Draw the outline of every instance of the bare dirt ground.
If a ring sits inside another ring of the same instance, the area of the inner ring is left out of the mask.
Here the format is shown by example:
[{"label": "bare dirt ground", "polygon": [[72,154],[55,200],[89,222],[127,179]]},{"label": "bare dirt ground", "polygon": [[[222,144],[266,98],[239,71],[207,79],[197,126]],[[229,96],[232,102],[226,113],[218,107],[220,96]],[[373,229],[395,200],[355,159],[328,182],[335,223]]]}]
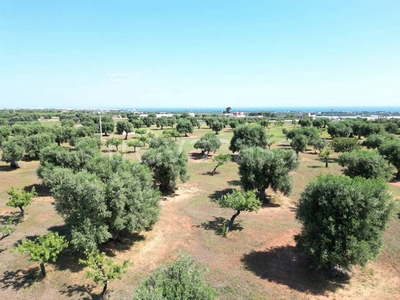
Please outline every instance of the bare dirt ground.
[{"label": "bare dirt ground", "polygon": [[[179,187],[175,194],[160,201],[162,206],[160,219],[151,230],[135,235],[124,243],[110,243],[101,248],[120,262],[127,259],[133,264],[122,280],[110,283],[109,299],[130,299],[137,285],[159,265],[173,260],[181,250],[189,252],[200,265],[208,266],[207,280],[219,291],[219,299],[400,299],[400,265],[398,231],[400,219],[394,218],[385,236],[385,245],[380,256],[364,268],[353,268],[352,277],[348,282],[332,279],[323,271],[313,269],[307,258],[295,248],[293,236],[299,232],[301,226],[295,219],[295,204],[298,193],[289,198],[281,195],[274,196],[272,205],[265,206],[257,213],[242,212],[235,222],[235,228],[226,238],[221,235],[221,224],[233,214],[233,210],[220,208],[211,200],[239,186],[237,164],[230,162],[220,167],[215,177],[209,174],[214,165],[211,161],[198,160],[194,158],[190,163],[191,180]],[[79,257],[72,252],[64,253],[57,262],[47,264],[48,276],[43,280],[38,279],[38,263],[30,262],[26,256],[11,252],[12,246],[26,236],[33,236],[55,230],[60,231],[64,230],[62,218],[55,212],[53,199],[43,190],[27,210],[27,215],[12,235],[0,241],[0,299],[98,299],[101,288],[85,277],[84,268],[77,263]],[[33,173],[37,165],[32,164],[17,173],[0,172],[0,179],[10,185],[25,187],[40,183]],[[309,168],[323,163],[314,160],[312,155],[302,156],[303,166],[293,174],[295,189],[305,185],[305,177],[328,171],[324,168]],[[0,190],[1,216],[18,212],[5,206],[7,187]],[[331,172],[340,169],[332,165]],[[398,189],[393,192],[399,194]]]}]

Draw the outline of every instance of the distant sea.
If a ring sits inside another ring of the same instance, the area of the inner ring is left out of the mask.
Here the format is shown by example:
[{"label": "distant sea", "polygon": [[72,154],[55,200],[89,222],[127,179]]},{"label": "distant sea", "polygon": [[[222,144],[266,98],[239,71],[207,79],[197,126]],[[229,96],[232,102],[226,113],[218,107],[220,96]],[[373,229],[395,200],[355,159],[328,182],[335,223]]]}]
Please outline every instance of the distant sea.
[{"label": "distant sea", "polygon": [[[281,112],[308,112],[312,113],[325,112],[367,112],[371,113],[376,112],[400,112],[400,106],[342,106],[322,107],[317,106],[313,107],[232,107],[231,111],[248,112],[272,111]],[[208,108],[204,107],[194,108],[173,108],[169,107],[151,108],[140,107],[136,108],[120,108],[123,110],[132,110],[134,109],[142,111],[169,112],[192,112],[196,113],[201,112],[221,112],[225,110],[225,107],[218,107]]]}]

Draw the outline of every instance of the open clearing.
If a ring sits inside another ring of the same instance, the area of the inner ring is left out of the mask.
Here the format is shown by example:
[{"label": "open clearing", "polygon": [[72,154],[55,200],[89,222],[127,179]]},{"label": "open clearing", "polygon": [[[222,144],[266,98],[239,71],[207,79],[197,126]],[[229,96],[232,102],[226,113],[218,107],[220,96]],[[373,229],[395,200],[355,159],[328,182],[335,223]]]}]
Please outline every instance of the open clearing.
[{"label": "open clearing", "polygon": [[[128,259],[134,264],[121,281],[110,282],[109,299],[130,299],[137,285],[160,264],[172,260],[181,250],[189,252],[199,263],[210,268],[206,279],[219,291],[219,299],[400,299],[400,220],[397,213],[385,235],[385,244],[379,257],[364,268],[354,268],[352,278],[347,282],[333,280],[324,272],[312,269],[304,255],[296,250],[293,236],[300,230],[300,225],[295,219],[295,203],[310,179],[321,173],[340,173],[340,168],[333,157],[328,169],[314,152],[300,153],[301,165],[293,174],[294,192],[289,198],[273,194],[273,205],[263,207],[258,213],[242,212],[237,219],[235,228],[226,238],[221,235],[220,227],[224,219],[230,218],[234,211],[220,208],[210,200],[231,189],[240,188],[236,162],[230,162],[220,167],[215,177],[208,174],[215,167],[211,160],[196,159],[194,154],[189,161],[190,180],[186,184],[181,184],[175,194],[161,201],[161,218],[151,230],[135,235],[124,243],[109,243],[101,248],[118,261]],[[0,241],[0,299],[97,299],[102,287],[93,285],[92,281],[85,278],[83,267],[77,263],[79,258],[73,253],[64,253],[56,263],[47,264],[48,274],[45,280],[37,280],[38,264],[28,261],[27,256],[12,253],[10,248],[24,237],[38,235],[51,231],[64,231],[63,220],[55,211],[53,200],[36,175],[37,162],[24,162],[24,168],[10,172],[6,163],[0,162],[0,206],[1,218],[18,213],[16,209],[6,207],[7,196],[6,192],[10,187],[25,188],[36,184],[39,195],[26,210],[27,214],[14,233]],[[193,151],[193,141],[209,130],[204,128],[196,131],[192,137],[177,140],[186,152]],[[390,184],[394,197],[400,198],[400,185],[396,182]],[[273,147],[280,147],[279,143],[283,138],[280,127],[273,133],[277,141]],[[229,141],[232,133],[227,129],[220,133],[220,139]],[[227,153],[228,144],[224,143],[219,153]],[[133,160],[139,158],[134,152],[125,156]],[[113,153],[104,148],[104,154]]]}]

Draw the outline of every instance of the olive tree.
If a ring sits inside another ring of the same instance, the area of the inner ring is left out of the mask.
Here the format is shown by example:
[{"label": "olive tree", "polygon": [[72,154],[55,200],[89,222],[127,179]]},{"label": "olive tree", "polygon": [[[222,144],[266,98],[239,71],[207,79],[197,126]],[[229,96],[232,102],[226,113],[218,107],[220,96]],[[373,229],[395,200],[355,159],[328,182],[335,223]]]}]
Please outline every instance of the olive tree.
[{"label": "olive tree", "polygon": [[20,168],[23,166],[18,161],[22,159],[24,155],[25,152],[26,138],[22,136],[14,136],[7,141],[3,143],[2,148],[2,160],[6,162],[9,162],[11,167],[14,168]]},{"label": "olive tree", "polygon": [[158,267],[149,278],[144,281],[135,292],[133,299],[138,300],[169,299],[177,299],[210,300],[216,299],[217,292],[206,282],[205,277],[206,269],[196,264],[193,258],[182,252],[177,259],[169,264]]},{"label": "olive tree", "polygon": [[338,164],[344,168],[343,173],[348,176],[353,178],[354,177],[359,176],[367,178],[382,178],[387,181],[392,179],[394,175],[394,169],[395,169],[392,165],[388,165],[385,159],[379,153],[375,151],[363,150],[354,150],[356,151],[347,152],[340,155],[338,159]]},{"label": "olive tree", "polygon": [[316,179],[311,181],[302,193],[298,205],[296,217],[302,224],[302,231],[294,237],[298,248],[314,261],[318,266],[338,266],[349,269],[353,265],[365,266],[368,261],[376,257],[382,245],[383,234],[389,220],[393,205],[387,184],[381,179],[367,179],[360,177],[351,178],[346,176],[324,175],[319,175]]},{"label": "olive tree", "polygon": [[239,152],[244,149],[248,147],[257,147],[266,148],[268,144],[268,140],[269,138],[265,132],[265,128],[258,124],[256,125],[243,125],[238,127],[233,130],[233,136],[231,140],[229,149],[233,152]]},{"label": "olive tree", "polygon": [[179,119],[178,124],[177,122],[176,130],[182,134],[186,135],[185,136],[185,137],[189,136],[186,134],[191,133],[193,133],[193,125],[190,120],[189,120],[185,118],[181,118],[183,119]]},{"label": "olive tree", "polygon": [[127,140],[129,132],[133,131],[133,127],[132,123],[131,123],[127,121],[118,121],[116,125],[116,131],[118,134],[122,134],[125,133],[125,135],[124,139]]},{"label": "olive tree", "polygon": [[81,171],[67,168],[54,167],[42,172],[43,180],[50,188],[54,198],[56,210],[64,217],[66,225],[71,229],[71,243],[74,248],[89,251],[94,251],[98,245],[111,239],[119,239],[121,235],[128,233],[139,232],[154,224],[158,219],[160,193],[153,188],[153,181],[150,171],[146,166],[139,164],[133,164],[119,156],[115,156],[110,159],[102,156],[95,156],[88,160]]},{"label": "olive tree", "polygon": [[148,166],[152,170],[153,174],[154,180],[159,186],[160,191],[166,193],[172,193],[176,188],[178,176],[182,182],[186,182],[188,178],[188,174],[187,170],[188,166],[187,157],[183,152],[179,153],[177,145],[173,143],[162,144],[156,148],[149,149],[142,157],[142,163]]},{"label": "olive tree", "polygon": [[297,156],[294,151],[280,149],[266,150],[259,147],[251,147],[242,151],[238,159],[240,180],[242,188],[246,191],[251,190],[256,190],[260,193],[260,197],[263,202],[268,202],[265,192],[266,189],[270,187],[275,191],[281,191],[284,195],[288,195],[291,193],[292,187],[291,179],[288,172],[295,170],[299,164]]},{"label": "olive tree", "polygon": [[385,157],[387,161],[395,167],[397,168],[397,173],[396,178],[400,180],[400,142],[399,138],[394,140],[386,140],[382,143],[378,149],[379,153]]},{"label": "olive tree", "polygon": [[331,143],[331,145],[332,147],[335,152],[348,152],[359,149],[362,146],[358,143],[357,139],[353,138],[341,137],[337,137],[336,139],[335,137]]},{"label": "olive tree", "polygon": [[221,145],[221,141],[217,138],[215,133],[209,132],[203,136],[194,144],[194,148],[197,149],[201,149],[203,155],[205,154],[209,155],[210,152],[215,152],[219,149]]}]

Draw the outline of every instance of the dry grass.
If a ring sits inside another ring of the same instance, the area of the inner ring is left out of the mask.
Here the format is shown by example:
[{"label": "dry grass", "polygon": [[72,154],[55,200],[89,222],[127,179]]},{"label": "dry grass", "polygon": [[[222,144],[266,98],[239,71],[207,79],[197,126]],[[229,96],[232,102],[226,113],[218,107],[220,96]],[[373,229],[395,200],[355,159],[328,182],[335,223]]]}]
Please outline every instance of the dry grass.
[{"label": "dry grass", "polygon": [[[273,194],[273,205],[263,207],[258,213],[241,213],[237,219],[235,229],[225,238],[220,234],[220,225],[233,214],[233,210],[220,208],[210,200],[232,189],[239,188],[239,179],[236,162],[230,162],[220,167],[215,176],[208,175],[214,165],[211,160],[198,159],[189,161],[190,180],[180,186],[176,194],[161,201],[162,211],[160,221],[150,230],[134,236],[124,243],[110,243],[102,248],[119,260],[128,259],[134,264],[123,280],[110,283],[110,299],[130,299],[138,283],[161,263],[171,261],[181,249],[191,253],[199,263],[209,267],[207,278],[219,292],[219,299],[393,299],[400,294],[400,271],[399,264],[400,246],[398,237],[400,233],[400,220],[396,215],[385,235],[385,242],[382,253],[375,262],[370,263],[366,268],[354,268],[353,278],[348,282],[334,281],[323,272],[312,269],[304,255],[296,250],[293,236],[300,230],[300,225],[295,219],[295,205],[308,181],[321,173],[341,173],[333,155],[329,168],[311,151],[300,155],[301,163],[299,169],[292,173],[294,190],[290,198]],[[64,253],[56,263],[48,264],[48,276],[43,281],[38,278],[38,265],[22,255],[11,253],[12,246],[26,236],[35,236],[50,231],[64,231],[63,220],[55,211],[53,200],[41,186],[36,186],[41,193],[27,209],[27,215],[12,235],[0,241],[0,294],[2,299],[97,299],[101,289],[85,278],[83,268],[77,263],[78,257],[73,253]],[[5,206],[8,198],[6,192],[11,186],[22,188],[40,184],[35,172],[39,162],[26,162],[23,169],[10,171],[5,163],[0,163],[0,209],[3,217],[19,211]],[[193,151],[193,142],[208,130],[204,126],[188,138],[180,138],[177,142],[185,152]],[[277,141],[273,147],[286,147],[281,128],[271,128]],[[137,160],[146,148],[134,153],[125,153],[127,159]],[[229,141],[232,134],[230,128],[220,132],[220,138]],[[398,183],[391,183],[393,195],[400,198],[400,187]],[[224,144],[219,153],[228,153],[228,145]],[[116,154],[104,146],[104,155]],[[160,130],[151,127],[152,132],[160,134]]]}]

